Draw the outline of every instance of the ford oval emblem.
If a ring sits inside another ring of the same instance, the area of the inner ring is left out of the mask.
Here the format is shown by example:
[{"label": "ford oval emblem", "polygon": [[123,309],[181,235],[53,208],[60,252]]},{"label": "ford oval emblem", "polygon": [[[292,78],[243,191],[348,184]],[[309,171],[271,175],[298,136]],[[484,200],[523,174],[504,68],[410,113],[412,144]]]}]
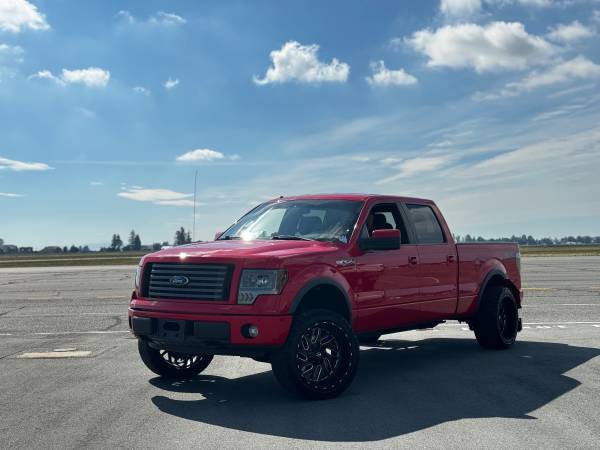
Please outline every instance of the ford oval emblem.
[{"label": "ford oval emblem", "polygon": [[172,286],[181,287],[185,286],[191,281],[185,276],[177,275],[170,278],[169,282]]}]

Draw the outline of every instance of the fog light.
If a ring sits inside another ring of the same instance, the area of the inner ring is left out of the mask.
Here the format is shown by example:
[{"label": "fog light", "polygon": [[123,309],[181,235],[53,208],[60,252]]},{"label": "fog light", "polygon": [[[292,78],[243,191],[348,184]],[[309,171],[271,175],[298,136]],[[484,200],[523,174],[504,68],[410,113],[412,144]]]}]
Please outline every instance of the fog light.
[{"label": "fog light", "polygon": [[251,338],[255,338],[259,335],[259,331],[257,326],[253,325],[250,325],[248,329],[248,333]]},{"label": "fog light", "polygon": [[251,338],[255,338],[259,335],[259,331],[257,326],[248,324],[242,327],[242,334],[244,337]]}]

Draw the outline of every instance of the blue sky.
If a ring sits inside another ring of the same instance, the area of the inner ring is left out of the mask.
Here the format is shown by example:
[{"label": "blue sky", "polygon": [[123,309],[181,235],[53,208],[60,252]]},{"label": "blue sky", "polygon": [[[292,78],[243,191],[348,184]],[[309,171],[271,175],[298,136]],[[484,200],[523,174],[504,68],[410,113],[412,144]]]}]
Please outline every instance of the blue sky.
[{"label": "blue sky", "polygon": [[572,234],[600,234],[600,39],[600,0],[495,0],[238,2],[150,1],[0,0],[0,238],[20,246],[106,244],[114,232],[124,236],[134,227],[145,243],[172,239],[177,226],[191,227],[194,171],[198,170],[197,239],[208,239],[256,203],[275,196],[322,192],[366,192],[430,197],[439,203],[455,233],[494,236],[528,233],[539,237]]}]

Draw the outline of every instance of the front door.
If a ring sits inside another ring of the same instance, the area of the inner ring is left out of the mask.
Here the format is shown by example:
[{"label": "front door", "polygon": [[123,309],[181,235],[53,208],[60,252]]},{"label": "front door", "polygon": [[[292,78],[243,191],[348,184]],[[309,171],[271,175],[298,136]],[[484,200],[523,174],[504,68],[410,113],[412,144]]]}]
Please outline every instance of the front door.
[{"label": "front door", "polygon": [[398,208],[395,203],[382,203],[373,206],[361,231],[361,237],[368,237],[375,229],[399,229],[403,240],[399,249],[389,250],[373,250],[362,252],[356,259],[356,270],[350,276],[355,279],[350,281],[355,291],[358,316],[354,328],[359,332],[374,330],[392,329],[401,326],[411,320],[403,311],[402,305],[408,305],[419,300],[418,253],[417,246],[410,243],[406,229]]}]

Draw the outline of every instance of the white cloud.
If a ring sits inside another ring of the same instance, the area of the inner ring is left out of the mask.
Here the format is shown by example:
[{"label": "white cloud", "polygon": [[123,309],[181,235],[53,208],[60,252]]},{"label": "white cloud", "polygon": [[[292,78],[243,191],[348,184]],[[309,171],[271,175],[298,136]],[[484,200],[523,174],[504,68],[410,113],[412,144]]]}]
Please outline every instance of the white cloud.
[{"label": "white cloud", "polygon": [[596,64],[582,56],[578,56],[570,60],[563,62],[542,71],[535,71],[531,73],[523,80],[519,82],[509,84],[508,87],[519,90],[530,90],[545,86],[561,83],[577,79],[588,79],[600,77],[600,65]]},{"label": "white cloud", "polygon": [[169,26],[183,25],[187,22],[184,18],[176,14],[172,13],[168,13],[163,11],[159,11],[153,16],[149,18],[148,22],[152,24],[158,25]]},{"label": "white cloud", "polygon": [[355,155],[350,157],[351,160],[357,162],[361,162],[363,163],[368,162],[372,159],[368,156],[360,155]]},{"label": "white cloud", "polygon": [[461,17],[474,15],[480,11],[482,5],[480,0],[441,0],[440,5],[440,12],[446,16],[455,17]]},{"label": "white cloud", "polygon": [[0,170],[23,171],[42,171],[54,169],[48,165],[44,163],[34,162],[26,162],[8,159],[6,158],[0,157]]},{"label": "white cloud", "polygon": [[132,25],[137,24],[155,26],[161,26],[170,27],[183,25],[188,22],[186,19],[179,15],[172,13],[160,11],[144,20],[138,20],[128,11],[124,10],[120,10],[116,15],[117,18],[128,24]]},{"label": "white cloud", "polygon": [[[225,155],[221,152],[209,149],[197,149],[185,153],[177,157],[176,160],[185,162],[196,161],[208,161],[219,160],[225,158]],[[239,155],[234,155],[234,157],[237,156],[239,160]]]},{"label": "white cloud", "polygon": [[372,76],[366,78],[367,82],[372,85],[385,86],[398,85],[407,86],[416,84],[418,81],[416,77],[405,72],[403,69],[391,70],[386,67],[384,61],[380,60],[380,61],[371,63]]},{"label": "white cloud", "polygon": [[484,4],[491,6],[502,6],[510,4],[517,4],[525,6],[544,7],[557,5],[561,5],[566,2],[553,1],[551,0],[440,0],[440,11],[445,17],[459,19],[478,15],[481,11]]},{"label": "white cloud", "polygon": [[0,197],[16,198],[23,197],[23,195],[21,194],[12,193],[8,193],[0,192]]},{"label": "white cloud", "polygon": [[23,60],[22,56],[24,52],[23,48],[19,46],[13,46],[5,44],[0,43],[0,62],[3,62],[5,60],[13,60],[17,62],[22,62]]},{"label": "white cloud", "polygon": [[151,91],[141,86],[135,86],[134,88],[133,86],[133,91],[140,94],[147,96],[149,96],[151,95]]},{"label": "white cloud", "polygon": [[376,184],[385,184],[399,179],[416,175],[422,173],[436,170],[448,164],[453,158],[449,155],[444,155],[440,156],[418,157],[406,160],[396,167],[400,170],[400,173],[387,178],[382,179],[376,182]]},{"label": "white cloud", "polygon": [[570,60],[559,62],[552,66],[542,69],[533,71],[520,81],[508,83],[505,87],[496,92],[478,92],[474,94],[473,100],[478,101],[488,101],[508,97],[513,97],[525,92],[534,90],[540,88],[558,84],[563,84],[577,80],[590,80],[600,77],[600,65],[593,62],[582,56],[578,56]]},{"label": "white cloud", "polygon": [[586,26],[577,21],[575,21],[569,24],[560,24],[553,28],[550,33],[547,34],[548,38],[555,41],[567,43],[587,38],[592,37],[596,34],[594,29]]},{"label": "white cloud", "polygon": [[144,202],[150,202],[158,205],[173,206],[193,206],[193,200],[189,199],[194,196],[191,194],[182,193],[166,189],[147,189],[138,186],[127,188],[122,192],[117,193],[118,196],[132,200]]},{"label": "white cloud", "polygon": [[103,184],[103,182],[95,181],[91,181],[90,184],[92,186],[102,186]]},{"label": "white cloud", "polygon": [[392,165],[398,163],[402,160],[401,158],[393,157],[388,157],[381,160],[381,164],[388,166],[388,165]]},{"label": "white cloud", "polygon": [[25,28],[36,30],[46,30],[50,28],[45,19],[45,16],[38,11],[36,6],[25,0],[2,0],[0,3],[0,30],[14,33],[18,33]]},{"label": "white cloud", "polygon": [[96,112],[90,109],[83,107],[79,107],[78,110],[83,116],[89,119],[96,117]]},{"label": "white cloud", "polygon": [[29,76],[29,79],[38,78],[51,80],[59,84],[64,85],[65,83],[59,78],[55,76],[48,70],[41,70],[36,73]]},{"label": "white cloud", "polygon": [[67,69],[62,69],[62,80],[66,83],[74,83],[83,84],[87,86],[100,87],[105,87],[110,79],[110,72],[100,68],[94,67],[90,67],[86,69],[69,70]]},{"label": "white cloud", "polygon": [[48,70],[42,70],[30,76],[29,79],[36,78],[51,80],[62,86],[69,84],[82,84],[91,87],[105,87],[108,83],[110,79],[110,71],[95,67],[90,67],[86,69],[78,69],[74,70],[62,69],[62,73],[61,76],[57,76]]},{"label": "white cloud", "polygon": [[124,10],[119,10],[121,11],[118,11],[115,17],[128,23],[131,24],[135,23],[135,19],[132,14],[128,11]]},{"label": "white cloud", "polygon": [[274,83],[281,83],[293,81],[304,83],[339,82],[346,82],[349,76],[350,68],[348,64],[341,62],[335,57],[330,63],[321,62],[318,58],[319,45],[303,45],[295,41],[289,41],[278,50],[270,51],[270,57],[272,64],[263,78],[254,77],[254,82],[259,85],[264,85]]},{"label": "white cloud", "polygon": [[428,63],[429,67],[472,68],[479,73],[493,70],[506,69],[523,69],[546,62],[555,52],[555,48],[541,37],[529,34],[521,23],[515,22],[493,22],[483,26],[472,24],[448,25],[433,31],[428,29],[417,31],[406,41],[409,45],[429,58]]},{"label": "white cloud", "polygon": [[168,79],[163,85],[167,90],[170,90],[176,87],[179,83],[179,79],[172,79],[170,76]]}]

